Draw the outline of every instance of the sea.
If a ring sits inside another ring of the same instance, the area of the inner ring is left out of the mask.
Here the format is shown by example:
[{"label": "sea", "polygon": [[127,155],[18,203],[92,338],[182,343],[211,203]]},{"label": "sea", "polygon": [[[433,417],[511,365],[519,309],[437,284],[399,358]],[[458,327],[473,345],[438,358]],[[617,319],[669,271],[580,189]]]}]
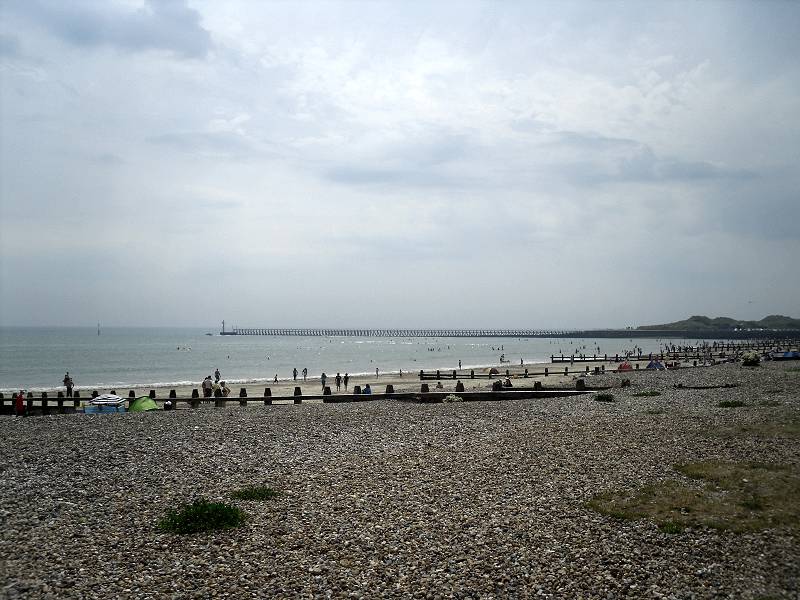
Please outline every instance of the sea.
[{"label": "sea", "polygon": [[[668,341],[660,338],[569,339],[565,338],[404,338],[260,336],[225,336],[200,328],[150,328],[104,327],[99,331],[92,327],[2,327],[0,331],[0,391],[8,392],[23,389],[36,392],[61,389],[65,373],[69,371],[78,390],[156,388],[199,385],[203,378],[218,369],[229,384],[246,384],[291,379],[293,368],[307,368],[309,377],[339,372],[353,375],[374,373],[376,368],[383,373],[457,368],[460,359],[464,369],[476,369],[500,364],[502,355],[512,365],[549,362],[551,355],[592,354],[621,354],[639,348],[643,353],[658,352]],[[668,342],[676,344],[694,342],[675,339]]]}]

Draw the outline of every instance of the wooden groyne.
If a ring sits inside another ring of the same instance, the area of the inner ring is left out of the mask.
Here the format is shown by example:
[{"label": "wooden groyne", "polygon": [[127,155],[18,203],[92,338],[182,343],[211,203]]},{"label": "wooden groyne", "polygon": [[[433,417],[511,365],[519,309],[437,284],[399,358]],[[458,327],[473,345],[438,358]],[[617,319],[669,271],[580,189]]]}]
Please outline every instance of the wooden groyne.
[{"label": "wooden groyne", "polygon": [[[384,392],[362,393],[361,386],[355,385],[351,394],[332,394],[330,387],[326,387],[322,394],[304,395],[300,387],[295,387],[293,396],[272,396],[270,388],[265,388],[264,396],[248,396],[246,388],[241,389],[238,397],[201,397],[196,388],[189,398],[178,398],[175,390],[171,390],[166,398],[158,398],[155,390],[150,390],[149,396],[162,405],[163,410],[174,410],[182,404],[189,408],[198,408],[202,405],[213,404],[217,408],[223,408],[234,403],[246,408],[250,403],[262,404],[265,406],[299,404],[308,401],[327,403],[340,403],[382,400],[393,400],[411,402],[441,402],[448,396],[455,393],[464,401],[495,401],[517,399],[529,399],[573,396],[588,393],[591,389],[583,387],[579,389],[553,388],[506,389],[487,391],[465,391],[460,381],[455,391],[441,392],[430,390],[428,384],[421,384],[419,392],[395,392],[392,384],[387,385]],[[30,391],[26,398],[26,414],[31,415],[46,415],[82,412],[81,402],[100,395],[96,391],[84,398],[78,394],[70,399],[63,397],[52,399],[45,392],[37,399]],[[14,398],[8,398],[0,393],[0,414],[14,414]],[[127,401],[131,401],[137,397],[135,391],[131,390]]]}]

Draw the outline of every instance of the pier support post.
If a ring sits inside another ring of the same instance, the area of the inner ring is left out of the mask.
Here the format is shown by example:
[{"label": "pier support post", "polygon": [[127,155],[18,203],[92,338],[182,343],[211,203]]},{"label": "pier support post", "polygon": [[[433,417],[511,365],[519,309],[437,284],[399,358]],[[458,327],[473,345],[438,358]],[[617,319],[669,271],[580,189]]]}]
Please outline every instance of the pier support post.
[{"label": "pier support post", "polygon": [[459,379],[456,384],[455,391],[458,393],[463,393],[465,389],[463,384]]},{"label": "pier support post", "polygon": [[272,405],[271,390],[268,386],[264,391],[264,398],[263,402],[265,406],[268,405]]},{"label": "pier support post", "polygon": [[151,389],[149,392],[149,396],[151,399],[155,399],[156,397],[156,391],[155,389]]},{"label": "pier support post", "polygon": [[353,395],[360,395],[361,393],[361,386],[359,385],[354,385],[353,388]]},{"label": "pier support post", "polygon": [[535,391],[541,391],[542,389],[542,383],[539,381],[535,381],[533,386]]},{"label": "pier support post", "polygon": [[421,386],[420,391],[420,393],[429,393],[429,387],[427,383],[423,383]]},{"label": "pier support post", "polygon": [[386,389],[385,393],[388,397],[388,395],[393,395],[394,393],[394,389],[392,384],[388,384],[386,387]]},{"label": "pier support post", "polygon": [[584,391],[586,388],[585,381],[583,378],[579,378],[576,382],[576,390],[580,391]]},{"label": "pier support post", "polygon": [[528,378],[529,376],[528,370],[526,367],[524,370],[524,378]]},{"label": "pier support post", "polygon": [[50,413],[50,409],[48,401],[48,397],[47,392],[42,392],[41,399],[42,414],[45,415],[49,415]]},{"label": "pier support post", "polygon": [[546,378],[549,374],[549,369],[546,367],[545,366],[544,375]]},{"label": "pier support post", "polygon": [[568,376],[568,367],[565,367],[564,372],[565,377],[567,374]]},{"label": "pier support post", "polygon": [[436,372],[436,379],[439,380],[441,379],[441,374],[439,369],[437,369]]},{"label": "pier support post", "polygon": [[470,379],[474,379],[475,377],[475,375],[474,370],[470,370]]},{"label": "pier support post", "polygon": [[170,390],[168,398],[171,399],[176,399],[177,397],[176,390],[172,389],[173,390]]},{"label": "pier support post", "polygon": [[302,401],[302,391],[300,386],[296,386],[294,389],[294,396],[293,403],[296,404],[300,404]]}]

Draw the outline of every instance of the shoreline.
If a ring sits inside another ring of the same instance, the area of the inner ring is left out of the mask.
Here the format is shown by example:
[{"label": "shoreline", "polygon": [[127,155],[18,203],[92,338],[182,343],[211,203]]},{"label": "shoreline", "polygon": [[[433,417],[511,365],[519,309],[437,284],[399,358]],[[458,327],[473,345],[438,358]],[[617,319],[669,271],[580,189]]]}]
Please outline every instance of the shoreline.
[{"label": "shoreline", "polygon": [[[418,370],[411,372],[382,372],[376,377],[374,373],[350,374],[347,390],[342,383],[340,391],[335,388],[335,373],[326,373],[326,386],[330,387],[332,395],[351,393],[354,385],[363,386],[368,383],[375,393],[382,393],[386,385],[393,385],[395,392],[419,392],[421,383],[427,382],[433,392],[437,381],[441,381],[443,388],[437,391],[455,391],[456,383],[461,382],[467,391],[489,390],[495,381],[505,378],[507,369],[513,385],[518,387],[524,382],[531,386],[536,382],[546,382],[551,385],[561,385],[567,382],[572,383],[579,377],[595,377],[594,367],[606,366],[606,371],[599,376],[616,375],[617,362],[599,359],[569,363],[536,362],[513,365],[501,363],[478,366],[464,366],[458,373],[456,379],[452,378],[452,369],[440,369],[442,376],[441,380],[420,379]],[[279,378],[277,383],[267,377],[243,381],[219,379],[226,382],[231,392],[228,398],[238,398],[242,389],[246,389],[247,397],[263,397],[265,388],[269,388],[273,397],[293,397],[295,387],[300,387],[303,395],[311,396],[320,395],[323,390],[320,376],[309,377],[304,381],[301,374],[296,380]],[[130,386],[124,385],[110,386],[76,386],[75,390],[80,392],[82,401],[89,399],[94,390],[101,394],[114,392],[121,397],[127,398],[131,389],[136,397],[148,395],[151,390],[156,390],[156,400],[165,400],[170,391],[175,390],[177,398],[190,398],[195,388],[202,395],[202,381]],[[25,390],[38,395],[45,391],[51,400],[56,399],[57,393],[65,390],[61,387]],[[490,369],[497,369],[500,373],[490,378],[482,377],[470,378],[469,370],[474,370],[476,375],[486,375]],[[648,359],[644,357],[641,361],[628,359],[633,366],[639,365],[639,369],[631,372],[643,371]],[[694,367],[691,362],[682,361],[682,369]],[[9,397],[13,397],[15,390],[3,391]],[[434,373],[437,369],[422,369],[427,374]],[[549,375],[544,375],[545,369],[549,370]],[[525,378],[525,370],[530,372]],[[569,374],[563,373],[566,367]]]}]

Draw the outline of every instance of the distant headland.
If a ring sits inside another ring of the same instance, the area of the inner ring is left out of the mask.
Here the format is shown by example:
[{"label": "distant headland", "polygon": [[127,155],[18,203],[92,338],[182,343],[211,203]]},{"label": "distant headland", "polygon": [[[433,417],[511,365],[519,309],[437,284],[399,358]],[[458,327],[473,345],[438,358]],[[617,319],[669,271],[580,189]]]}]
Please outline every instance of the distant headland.
[{"label": "distant headland", "polygon": [[731,331],[754,330],[800,330],[800,319],[779,315],[770,315],[758,321],[741,320],[728,317],[722,317],[710,318],[706,316],[692,316],[687,319],[666,324],[648,325],[639,326],[636,330],[681,331]]}]

